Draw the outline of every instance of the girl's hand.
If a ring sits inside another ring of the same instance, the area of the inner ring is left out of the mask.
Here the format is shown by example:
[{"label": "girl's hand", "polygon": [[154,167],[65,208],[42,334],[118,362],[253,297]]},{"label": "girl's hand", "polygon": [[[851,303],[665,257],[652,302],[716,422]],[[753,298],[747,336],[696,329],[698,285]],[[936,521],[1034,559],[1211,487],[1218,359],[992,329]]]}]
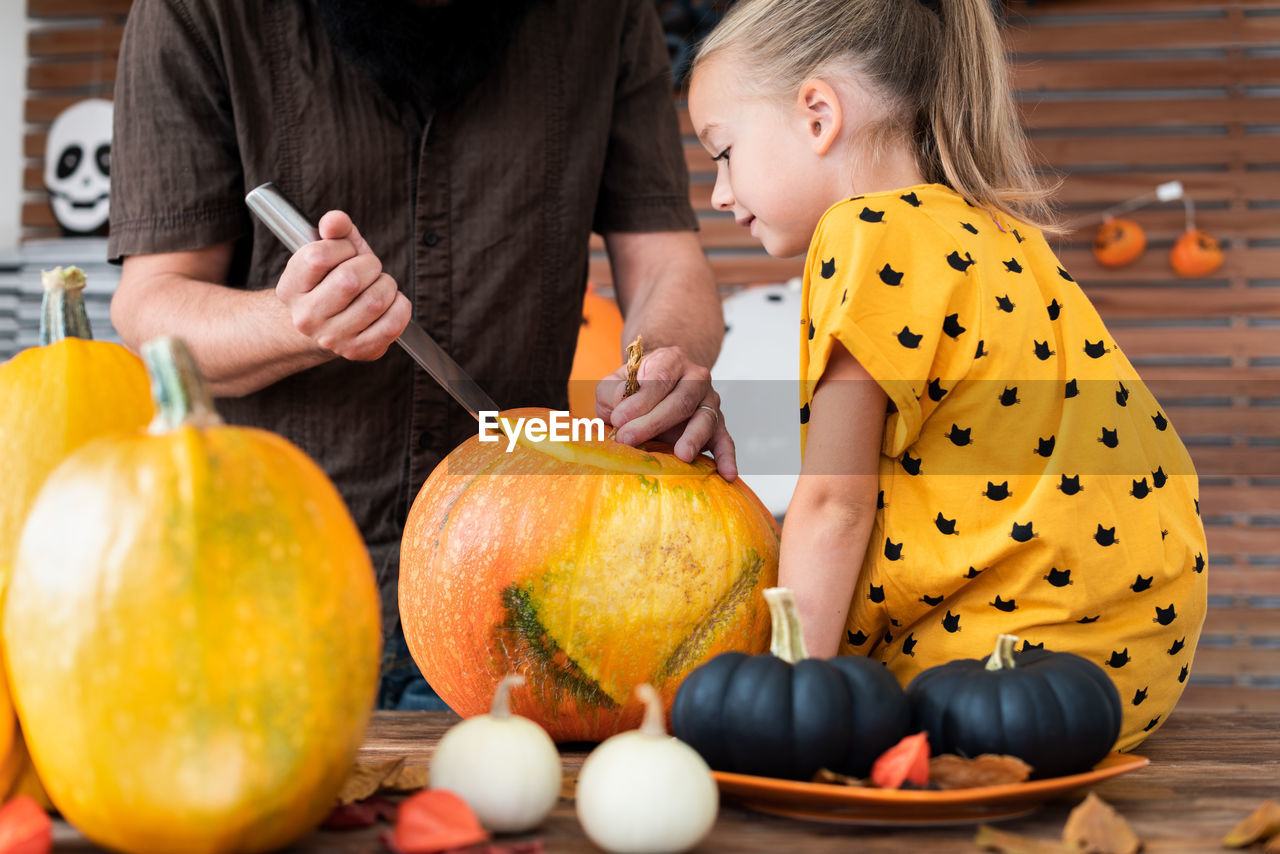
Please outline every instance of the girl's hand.
[{"label": "girl's hand", "polygon": [[319,222],[320,239],[303,247],[291,257],[276,286],[276,296],[288,307],[295,329],[313,340],[319,348],[350,360],[370,361],[381,357],[404,329],[411,317],[411,306],[391,276],[383,272],[381,263],[345,212],[331,210]]},{"label": "girl's hand", "polygon": [[626,372],[625,364],[597,385],[596,402],[597,414],[617,428],[616,440],[634,446],[652,438],[673,444],[676,456],[687,463],[704,450],[709,450],[715,460],[718,472],[730,482],[737,477],[735,446],[719,409],[720,398],[711,385],[710,371],[704,366],[694,363],[680,346],[659,348],[643,356],[638,369],[639,391],[623,400]]}]

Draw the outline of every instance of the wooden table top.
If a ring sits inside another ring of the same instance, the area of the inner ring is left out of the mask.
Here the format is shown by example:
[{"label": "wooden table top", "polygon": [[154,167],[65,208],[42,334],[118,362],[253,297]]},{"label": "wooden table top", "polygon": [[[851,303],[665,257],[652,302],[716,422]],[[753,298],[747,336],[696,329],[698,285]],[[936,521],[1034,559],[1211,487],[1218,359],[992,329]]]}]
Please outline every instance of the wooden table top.
[{"label": "wooden table top", "polygon": [[[1280,713],[1178,711],[1135,752],[1151,760],[1145,767],[1054,798],[1024,817],[991,822],[997,829],[1047,840],[1059,840],[1067,815],[1090,791],[1095,792],[1127,820],[1144,843],[1144,852],[1223,852],[1219,841],[1235,824],[1268,798],[1280,798]],[[973,841],[978,825],[881,827],[824,823],[773,816],[749,810],[724,798],[716,825],[696,852],[916,852],[979,852]],[[459,719],[447,712],[376,712],[358,761],[405,757],[407,765],[426,765],[442,733]],[[546,852],[597,852],[578,825],[571,801],[561,799],[542,829],[508,841],[540,839]],[[386,851],[377,838],[391,826],[346,831],[316,831],[289,850],[295,854],[322,852],[375,854]],[[69,826],[56,822],[54,851],[98,851]],[[585,757],[588,744],[561,748],[566,772],[576,772]]]}]

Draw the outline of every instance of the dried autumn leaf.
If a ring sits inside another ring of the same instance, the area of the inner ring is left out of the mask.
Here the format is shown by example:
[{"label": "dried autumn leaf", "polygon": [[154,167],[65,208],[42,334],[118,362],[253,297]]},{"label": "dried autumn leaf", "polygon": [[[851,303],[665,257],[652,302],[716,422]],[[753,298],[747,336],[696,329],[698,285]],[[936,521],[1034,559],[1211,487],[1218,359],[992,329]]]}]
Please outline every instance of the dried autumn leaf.
[{"label": "dried autumn leaf", "polygon": [[1223,845],[1229,847],[1243,847],[1259,840],[1280,835],[1280,801],[1267,800],[1233,828],[1223,840]]},{"label": "dried autumn leaf", "polygon": [[1078,850],[1066,847],[1060,843],[1033,838],[998,830],[988,825],[980,825],[974,840],[974,844],[986,850],[995,851],[1004,854],[1078,854]]},{"label": "dried autumn leaf", "polygon": [[813,782],[854,787],[864,787],[867,785],[865,781],[859,778],[838,773],[825,768],[821,768],[814,774]]},{"label": "dried autumn leaf", "polygon": [[1135,854],[1142,848],[1142,843],[1127,822],[1109,805],[1095,794],[1091,792],[1082,803],[1072,810],[1063,829],[1063,842],[1083,854]]},{"label": "dried autumn leaf", "polygon": [[1017,757],[993,754],[983,754],[972,759],[949,754],[944,754],[931,758],[929,765],[929,780],[942,789],[961,789],[1023,782],[1029,778],[1032,767]]},{"label": "dried autumn leaf", "polygon": [[425,788],[429,782],[429,770],[427,766],[419,765],[401,765],[392,773],[387,776],[381,783],[380,790],[396,792],[410,792]]},{"label": "dried autumn leaf", "polygon": [[337,796],[339,804],[347,804],[367,798],[375,794],[382,786],[385,780],[399,772],[405,760],[403,756],[375,762],[357,763]]}]

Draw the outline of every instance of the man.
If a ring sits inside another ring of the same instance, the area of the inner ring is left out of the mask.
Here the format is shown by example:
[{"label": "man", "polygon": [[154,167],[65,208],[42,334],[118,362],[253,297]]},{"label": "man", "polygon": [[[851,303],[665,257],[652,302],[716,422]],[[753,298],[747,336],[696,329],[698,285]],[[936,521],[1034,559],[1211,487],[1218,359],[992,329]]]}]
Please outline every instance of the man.
[{"label": "man", "polygon": [[[187,339],[228,421],[262,426],[288,437],[324,466],[347,502],[369,546],[382,591],[387,650],[379,705],[392,708],[414,670],[404,649],[396,604],[399,541],[410,502],[436,463],[476,429],[474,420],[392,343],[412,315],[504,408],[527,404],[567,408],[565,388],[575,346],[591,230],[604,235],[625,320],[625,340],[642,333],[651,352],[641,368],[642,391],[620,404],[621,389],[601,386],[599,407],[629,443],[661,435],[686,459],[708,447],[726,476],[734,476],[733,451],[707,371],[717,354],[724,324],[711,273],[697,243],[670,91],[668,59],[651,0],[497,0],[490,2],[291,0],[135,0],[122,42],[116,100],[109,256],[124,263],[111,320],[131,347],[164,333]],[[319,221],[321,239],[291,256],[243,207],[244,192],[269,179]]]}]

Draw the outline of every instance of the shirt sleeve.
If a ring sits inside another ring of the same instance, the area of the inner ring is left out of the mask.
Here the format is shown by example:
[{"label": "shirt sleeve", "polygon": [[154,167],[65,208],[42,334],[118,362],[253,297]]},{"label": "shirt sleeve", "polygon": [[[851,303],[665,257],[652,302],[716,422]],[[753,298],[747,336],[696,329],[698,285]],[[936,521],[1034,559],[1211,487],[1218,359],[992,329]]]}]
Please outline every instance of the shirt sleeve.
[{"label": "shirt sleeve", "polygon": [[657,11],[651,0],[630,0],[622,31],[613,109],[605,165],[592,228],[599,233],[697,229],[697,222],[689,201],[689,184],[674,102],[670,62]]},{"label": "shirt sleeve", "polygon": [[981,310],[976,266],[947,231],[894,196],[879,196],[866,201],[852,200],[829,210],[820,223],[809,252],[808,331],[805,389],[815,388],[837,343],[845,347],[887,393],[893,410],[887,418],[882,453],[899,457],[919,436],[924,419],[972,365],[981,335]]},{"label": "shirt sleeve", "polygon": [[198,249],[249,234],[250,225],[243,203],[243,177],[232,110],[215,27],[198,5],[182,0],[134,0],[121,44],[115,90],[108,258],[117,263],[126,255]]}]

